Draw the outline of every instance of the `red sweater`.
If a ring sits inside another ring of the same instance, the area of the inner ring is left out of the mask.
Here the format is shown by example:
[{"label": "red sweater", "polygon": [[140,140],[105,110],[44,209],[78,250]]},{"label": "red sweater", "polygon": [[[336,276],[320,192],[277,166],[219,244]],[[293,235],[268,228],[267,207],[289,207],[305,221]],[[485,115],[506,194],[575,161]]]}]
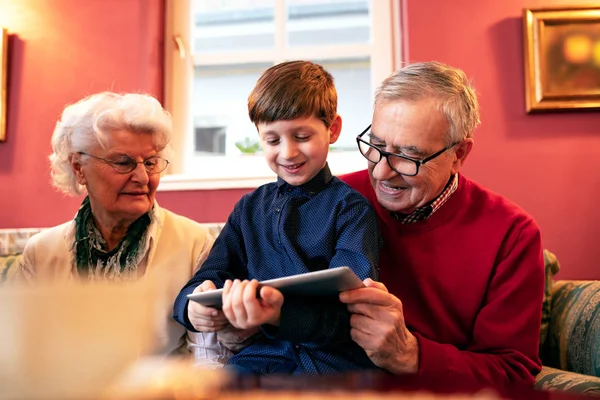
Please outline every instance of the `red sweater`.
[{"label": "red sweater", "polygon": [[538,353],[544,283],[544,269],[540,231],[533,218],[514,204],[460,175],[458,189],[443,206],[427,220],[411,224],[401,224],[379,205],[365,170],[340,177],[365,196],[375,207],[384,241],[380,259],[380,279],[392,293],[402,301],[407,327],[416,337],[419,343],[419,373],[422,377],[441,380],[459,380],[465,383],[492,385],[533,385],[535,375],[542,369]]}]

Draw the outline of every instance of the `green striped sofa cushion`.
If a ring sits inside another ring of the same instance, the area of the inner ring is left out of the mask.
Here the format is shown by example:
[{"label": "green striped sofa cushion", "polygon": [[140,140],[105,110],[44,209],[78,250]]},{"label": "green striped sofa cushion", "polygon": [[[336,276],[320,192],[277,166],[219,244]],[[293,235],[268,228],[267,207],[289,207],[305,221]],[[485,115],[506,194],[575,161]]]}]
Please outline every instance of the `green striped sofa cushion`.
[{"label": "green striped sofa cushion", "polygon": [[555,281],[553,285],[551,316],[546,342],[542,358],[544,365],[582,374],[600,377],[600,281]]},{"label": "green striped sofa cushion", "polygon": [[18,269],[18,265],[22,256],[19,254],[0,255],[0,286],[6,282],[11,280],[16,274]]},{"label": "green striped sofa cushion", "polygon": [[562,391],[583,394],[600,396],[600,378],[575,373],[544,366],[541,372],[536,376],[535,385],[535,389],[545,390]]},{"label": "green striped sofa cushion", "polygon": [[543,353],[547,336],[547,333],[551,317],[552,296],[553,282],[553,277],[560,271],[560,265],[556,256],[551,252],[545,249],[543,253],[545,268],[545,289],[542,307],[542,315],[540,335],[540,353]]}]

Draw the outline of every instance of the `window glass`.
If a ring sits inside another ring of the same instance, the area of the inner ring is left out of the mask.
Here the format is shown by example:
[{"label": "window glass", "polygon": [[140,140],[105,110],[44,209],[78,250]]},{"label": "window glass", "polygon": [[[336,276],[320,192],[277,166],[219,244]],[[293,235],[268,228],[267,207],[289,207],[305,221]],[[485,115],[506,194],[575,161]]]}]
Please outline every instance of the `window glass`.
[{"label": "window glass", "polygon": [[273,48],[275,39],[274,8],[274,0],[193,0],[193,52],[198,53],[214,53],[232,51],[249,51],[258,49]]},{"label": "window glass", "polygon": [[310,46],[318,43],[322,45],[329,44],[370,43],[370,37],[369,0],[287,0],[287,38],[289,46]]},{"label": "window glass", "polygon": [[368,60],[351,60],[334,62],[330,61],[323,61],[315,60],[318,62],[333,75],[338,93],[338,112],[342,118],[342,132],[337,142],[332,145],[332,150],[357,151],[356,137],[364,128],[370,124],[372,113],[372,89],[370,84],[371,80],[370,63]]},{"label": "window glass", "polygon": [[[196,158],[211,152],[225,156],[239,156],[242,152],[238,146],[248,147],[257,141],[256,130],[249,119],[247,109],[247,99],[257,80],[263,71],[272,64],[256,64],[252,65],[242,65],[207,67],[196,66],[195,70],[192,113],[195,136],[194,150]],[[247,141],[251,142],[249,146],[244,145]]]},{"label": "window glass", "polygon": [[287,60],[310,60],[320,64],[333,75],[338,93],[338,111],[343,121],[342,135],[332,147],[329,159],[334,174],[365,168],[354,138],[370,123],[374,88],[392,69],[393,33],[390,14],[394,0],[166,0],[167,9],[166,40],[166,105],[174,117],[175,135],[173,146],[175,151],[170,172],[213,182],[224,180],[255,181],[274,176],[262,158],[258,133],[248,117],[247,98],[260,75],[271,66]]}]

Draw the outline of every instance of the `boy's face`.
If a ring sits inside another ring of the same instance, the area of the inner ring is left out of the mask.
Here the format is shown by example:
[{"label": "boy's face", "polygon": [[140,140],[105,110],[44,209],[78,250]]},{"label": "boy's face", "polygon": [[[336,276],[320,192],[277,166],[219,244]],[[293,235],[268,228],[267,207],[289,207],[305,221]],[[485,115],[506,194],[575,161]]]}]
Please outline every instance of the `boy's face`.
[{"label": "boy's face", "polygon": [[307,118],[299,118],[291,120],[282,120],[269,123],[259,123],[257,126],[264,154],[269,167],[280,177],[290,185],[299,186],[311,180],[324,166],[326,162],[329,146],[337,141],[340,133],[342,124],[341,118],[338,114],[328,129],[322,121],[314,116]]}]

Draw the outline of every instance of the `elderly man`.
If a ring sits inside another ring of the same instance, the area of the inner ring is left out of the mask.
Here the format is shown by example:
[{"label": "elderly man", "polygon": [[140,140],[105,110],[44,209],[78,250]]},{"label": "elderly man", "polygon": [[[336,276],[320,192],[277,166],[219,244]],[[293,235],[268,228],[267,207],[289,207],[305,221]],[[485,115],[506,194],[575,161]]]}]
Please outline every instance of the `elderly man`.
[{"label": "elderly man", "polygon": [[380,282],[367,281],[367,288],[341,293],[340,298],[353,314],[351,321],[353,339],[362,346],[375,364],[395,374],[413,373],[432,380],[500,386],[511,385],[531,385],[541,366],[538,349],[544,279],[542,247],[539,229],[532,217],[512,203],[458,173],[474,145],[473,133],[479,122],[479,108],[476,94],[462,71],[437,62],[410,64],[395,72],[382,83],[376,94],[372,124],[357,137],[360,151],[369,162],[367,170],[347,175],[341,178],[365,196],[375,207],[385,242],[380,259]]}]

